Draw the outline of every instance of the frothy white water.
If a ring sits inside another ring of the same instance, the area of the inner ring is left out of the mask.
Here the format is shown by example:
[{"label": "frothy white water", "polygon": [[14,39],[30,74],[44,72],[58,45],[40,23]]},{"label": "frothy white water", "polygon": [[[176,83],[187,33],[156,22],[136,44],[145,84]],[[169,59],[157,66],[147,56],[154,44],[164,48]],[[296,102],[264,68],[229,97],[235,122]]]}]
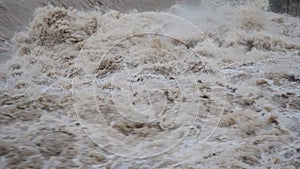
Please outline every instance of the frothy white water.
[{"label": "frothy white water", "polygon": [[24,168],[32,166],[38,167],[95,168],[265,168],[299,168],[298,150],[300,145],[299,138],[300,69],[299,56],[300,19],[293,17],[266,12],[267,1],[246,1],[236,4],[225,4],[221,1],[202,1],[193,5],[178,4],[162,12],[143,12],[131,11],[127,13],[121,13],[117,11],[93,11],[87,12],[50,7],[38,9],[28,29],[15,35],[14,40],[19,53],[0,67],[1,84],[0,109],[1,141],[0,146],[3,168],[15,167]]}]

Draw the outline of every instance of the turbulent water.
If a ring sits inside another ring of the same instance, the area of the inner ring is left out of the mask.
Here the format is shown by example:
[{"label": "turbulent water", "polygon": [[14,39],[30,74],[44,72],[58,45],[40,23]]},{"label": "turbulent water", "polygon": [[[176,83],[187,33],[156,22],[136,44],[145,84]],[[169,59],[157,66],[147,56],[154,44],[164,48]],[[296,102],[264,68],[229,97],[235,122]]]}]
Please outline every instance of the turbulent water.
[{"label": "turbulent water", "polygon": [[300,168],[300,162],[300,58],[300,19],[286,15],[280,15],[267,11],[267,1],[250,1],[250,3],[222,3],[222,1],[201,1],[201,3],[185,4],[177,4],[160,12],[131,10],[124,13],[114,10],[99,9],[92,11],[82,11],[50,6],[37,9],[28,27],[14,34],[12,41],[16,50],[5,63],[0,66],[0,124],[1,128],[0,137],[0,168]]}]

